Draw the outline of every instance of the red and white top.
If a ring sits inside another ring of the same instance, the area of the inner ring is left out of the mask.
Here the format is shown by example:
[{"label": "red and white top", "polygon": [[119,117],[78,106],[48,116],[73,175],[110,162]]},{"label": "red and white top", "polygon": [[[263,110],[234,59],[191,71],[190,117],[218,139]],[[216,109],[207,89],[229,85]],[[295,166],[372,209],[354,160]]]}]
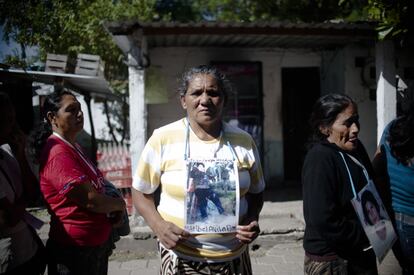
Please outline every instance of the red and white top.
[{"label": "red and white top", "polygon": [[108,240],[111,230],[111,225],[106,214],[95,213],[79,206],[74,202],[67,198],[67,193],[76,186],[89,181],[99,193],[104,193],[104,180],[102,174],[97,168],[81,151],[79,147],[75,148],[60,137],[56,135],[51,135],[48,139],[42,153],[40,161],[40,173],[39,171],[41,189],[47,204],[51,219],[49,238],[63,245],[88,246],[94,246],[99,245]]}]

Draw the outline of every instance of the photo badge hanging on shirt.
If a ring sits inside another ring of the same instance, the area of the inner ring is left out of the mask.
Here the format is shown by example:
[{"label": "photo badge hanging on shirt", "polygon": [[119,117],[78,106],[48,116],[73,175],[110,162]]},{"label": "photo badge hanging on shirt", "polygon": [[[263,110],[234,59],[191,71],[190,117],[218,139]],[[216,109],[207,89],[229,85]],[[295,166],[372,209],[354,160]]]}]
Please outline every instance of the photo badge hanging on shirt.
[{"label": "photo badge hanging on shirt", "polygon": [[380,264],[395,242],[397,238],[391,221],[372,181],[370,180],[368,184],[358,193],[357,198],[352,199],[351,201],[361,223]]},{"label": "photo badge hanging on shirt", "polygon": [[219,159],[201,160],[190,159],[187,164],[188,174],[185,196],[185,229],[191,233],[226,233],[235,232],[239,219],[239,184],[237,164],[234,160],[223,160]]}]

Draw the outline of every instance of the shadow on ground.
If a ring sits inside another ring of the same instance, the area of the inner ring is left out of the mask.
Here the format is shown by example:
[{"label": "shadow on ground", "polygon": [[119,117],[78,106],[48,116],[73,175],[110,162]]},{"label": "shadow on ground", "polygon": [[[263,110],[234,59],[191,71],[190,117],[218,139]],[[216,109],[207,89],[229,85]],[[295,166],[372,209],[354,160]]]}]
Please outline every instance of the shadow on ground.
[{"label": "shadow on ground", "polygon": [[302,185],[298,182],[285,182],[279,185],[266,188],[264,192],[264,201],[273,202],[280,202],[293,201],[302,200]]}]

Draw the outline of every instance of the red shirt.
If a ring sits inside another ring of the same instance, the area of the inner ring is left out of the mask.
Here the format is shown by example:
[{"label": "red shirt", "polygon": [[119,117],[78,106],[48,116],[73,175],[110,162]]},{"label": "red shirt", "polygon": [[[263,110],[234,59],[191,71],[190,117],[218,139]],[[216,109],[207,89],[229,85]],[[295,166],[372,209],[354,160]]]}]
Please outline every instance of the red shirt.
[{"label": "red shirt", "polygon": [[112,228],[106,214],[95,213],[79,206],[67,197],[68,192],[76,186],[84,183],[90,181],[99,193],[104,193],[104,184],[103,177],[100,171],[85,157],[89,164],[89,166],[75,149],[56,136],[51,135],[48,139],[42,153],[40,161],[40,185],[51,216],[51,223],[50,227],[49,238],[64,245],[89,246],[94,246],[99,245],[108,240]]}]

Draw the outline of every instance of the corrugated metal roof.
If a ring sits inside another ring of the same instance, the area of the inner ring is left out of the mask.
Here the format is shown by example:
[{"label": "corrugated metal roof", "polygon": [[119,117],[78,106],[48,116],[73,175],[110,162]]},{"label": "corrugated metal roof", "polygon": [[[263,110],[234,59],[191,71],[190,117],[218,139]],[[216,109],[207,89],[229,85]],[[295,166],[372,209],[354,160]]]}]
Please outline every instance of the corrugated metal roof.
[{"label": "corrugated metal roof", "polygon": [[89,95],[95,98],[107,99],[114,100],[121,100],[117,95],[115,95],[107,82],[104,78],[98,77],[89,76],[73,74],[59,73],[50,72],[30,71],[14,69],[6,69],[0,68],[0,79],[3,77],[7,79],[13,76],[19,79],[27,80],[49,84],[54,84],[57,79],[64,80],[64,86],[68,88],[85,95]]},{"label": "corrugated metal roof", "polygon": [[119,37],[132,35],[136,31],[140,31],[146,38],[148,47],[169,47],[173,46],[190,47],[280,47],[328,47],[342,45],[355,42],[374,42],[376,35],[374,25],[366,23],[306,23],[272,22],[238,23],[210,22],[188,23],[164,22],[148,22],[129,21],[125,22],[109,22],[104,25],[117,41]]}]

